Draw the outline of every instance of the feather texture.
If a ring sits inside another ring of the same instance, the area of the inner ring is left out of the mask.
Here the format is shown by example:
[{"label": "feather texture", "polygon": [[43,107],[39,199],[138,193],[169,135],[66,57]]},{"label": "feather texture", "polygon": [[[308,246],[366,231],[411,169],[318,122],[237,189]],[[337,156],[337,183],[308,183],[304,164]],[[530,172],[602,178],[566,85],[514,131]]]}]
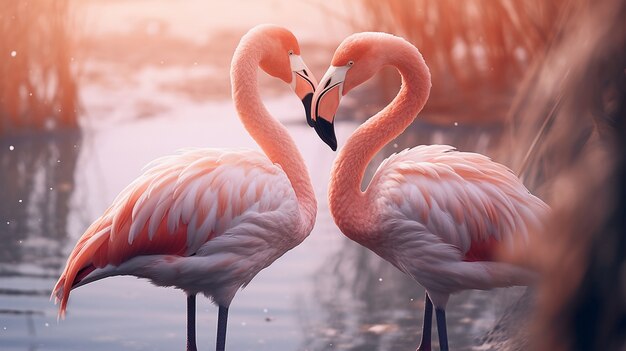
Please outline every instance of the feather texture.
[{"label": "feather texture", "polygon": [[[187,149],[176,155],[159,158],[148,165],[140,176],[119,194],[107,211],[90,226],[71,253],[66,267],[53,291],[54,295],[61,300],[61,314],[65,311],[70,290],[77,286],[112,275],[130,274],[151,279],[156,285],[175,286],[192,293],[202,292],[219,302],[228,303],[238,288],[246,284],[260,271],[289,249],[294,247],[306,237],[310,229],[303,225],[295,192],[287,176],[280,167],[258,152],[249,150]],[[95,269],[84,277],[77,277],[80,271],[90,267]]]},{"label": "feather texture", "polygon": [[[538,229],[543,218],[549,210],[548,206],[530,193],[509,169],[480,154],[458,151],[447,145],[428,145],[405,150],[386,159],[379,167],[366,193],[366,197],[376,204],[375,212],[379,213],[379,223],[373,240],[361,242],[430,289],[435,284],[440,291],[452,292],[468,288],[485,288],[486,284],[465,282],[469,280],[479,281],[476,276],[464,275],[464,268],[473,270],[476,266],[496,264],[494,255],[498,246],[507,247],[527,243],[529,230]],[[444,284],[446,274],[451,278]],[[444,271],[444,275],[431,274]]]}]

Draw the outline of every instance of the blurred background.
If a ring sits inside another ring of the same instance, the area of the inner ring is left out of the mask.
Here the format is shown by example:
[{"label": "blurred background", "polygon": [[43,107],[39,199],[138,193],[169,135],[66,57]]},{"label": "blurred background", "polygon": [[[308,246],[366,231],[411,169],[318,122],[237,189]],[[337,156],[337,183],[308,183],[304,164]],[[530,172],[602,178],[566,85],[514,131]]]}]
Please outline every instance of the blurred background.
[{"label": "blurred background", "polygon": [[[626,3],[619,0],[467,0],[463,2],[451,0],[231,1],[185,0],[0,0],[0,350],[172,350],[185,345],[185,301],[183,292],[151,286],[148,282],[128,277],[109,278],[77,289],[72,295],[67,318],[57,324],[55,307],[47,297],[77,238],[149,161],[183,147],[257,147],[238,121],[230,97],[229,64],[240,36],[257,23],[275,23],[291,29],[300,41],[303,57],[318,79],[324,73],[338,43],[350,33],[367,30],[384,31],[405,37],[421,50],[433,74],[433,91],[425,109],[405,133],[388,145],[371,164],[370,176],[384,156],[420,144],[447,143],[461,150],[481,152],[515,170],[531,191],[552,206],[554,216],[546,232],[534,234],[531,248],[509,259],[532,264],[544,277],[538,287],[465,292],[452,296],[447,313],[451,348],[461,350],[625,350],[626,324],[625,150]],[[326,205],[327,181],[334,156],[306,125],[301,104],[285,85],[260,73],[260,90],[270,111],[288,127],[307,161],[319,202],[318,222],[310,238],[262,272],[233,301],[229,323],[228,348],[235,350],[415,350],[420,338],[424,290],[373,254],[342,236],[332,221]],[[394,70],[385,70],[342,100],[336,127],[340,147],[359,124],[390,101],[399,89],[400,77]],[[213,348],[217,309],[205,299],[199,299],[198,343],[201,349]]]}]

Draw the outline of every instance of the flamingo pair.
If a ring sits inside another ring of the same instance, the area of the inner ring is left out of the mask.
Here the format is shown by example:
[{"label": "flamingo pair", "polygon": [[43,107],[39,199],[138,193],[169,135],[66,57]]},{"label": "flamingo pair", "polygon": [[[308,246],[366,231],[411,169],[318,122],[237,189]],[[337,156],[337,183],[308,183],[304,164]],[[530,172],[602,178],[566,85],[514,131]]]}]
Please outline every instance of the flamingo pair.
[{"label": "flamingo pair", "polygon": [[411,123],[427,101],[431,83],[429,71],[421,55],[415,47],[403,39],[384,33],[363,33],[350,36],[337,48],[330,67],[316,88],[315,78],[300,57],[300,49],[294,34],[283,28],[263,24],[251,30],[241,40],[234,54],[231,67],[232,95],[241,122],[266,154],[248,150],[191,149],[153,161],[141,176],[123,190],[101,217],[92,224],[78,241],[53,291],[53,296],[60,300],[60,316],[64,315],[71,289],[113,275],[132,275],[149,279],[158,286],[173,286],[185,291],[188,297],[187,350],[195,350],[195,297],[199,292],[211,298],[219,307],[216,349],[224,351],[228,308],[237,290],[249,283],[257,273],[304,240],[312,230],[316,218],[317,203],[304,161],[288,132],[264,107],[259,95],[256,75],[258,68],[290,85],[303,102],[308,122],[334,151],[338,147],[333,128],[335,114],[342,96],[374,75],[384,65],[394,65],[402,74],[403,86],[392,103],[361,126],[347,141],[334,164],[329,191],[330,210],[337,225],[346,236],[370,249],[422,284],[427,290],[422,340],[418,350],[431,350],[432,305],[435,309],[441,350],[448,350],[444,309],[450,294],[463,289],[479,289],[526,284],[532,279],[532,273],[523,268],[495,261],[494,253],[499,243],[512,245],[525,242],[529,230],[538,226],[548,207],[528,191],[511,171],[479,154],[459,152],[446,145],[421,146],[395,154],[382,163],[365,192],[360,187],[366,166],[377,152]]}]

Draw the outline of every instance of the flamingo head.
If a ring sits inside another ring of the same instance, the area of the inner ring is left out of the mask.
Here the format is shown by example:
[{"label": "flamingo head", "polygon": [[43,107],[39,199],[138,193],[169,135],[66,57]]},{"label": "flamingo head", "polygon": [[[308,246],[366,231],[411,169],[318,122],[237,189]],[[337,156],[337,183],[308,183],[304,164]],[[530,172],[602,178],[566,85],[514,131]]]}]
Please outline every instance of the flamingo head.
[{"label": "flamingo head", "polygon": [[299,44],[295,36],[288,30],[284,28],[271,25],[258,26],[258,30],[263,32],[265,40],[262,41],[263,50],[263,54],[259,63],[260,68],[268,74],[282,80],[290,85],[303,104],[305,108],[308,123],[312,128],[313,124],[311,116],[311,102],[317,81],[300,56],[300,49]]},{"label": "flamingo head", "polygon": [[383,33],[358,33],[350,36],[343,41],[335,52],[329,68],[321,80],[313,96],[312,105],[312,118],[315,129],[319,136],[334,151],[338,148],[334,129],[334,120],[341,98],[354,88],[373,77],[382,67],[386,63],[386,59],[393,54],[384,44],[384,39],[388,37],[398,38],[389,34]]}]

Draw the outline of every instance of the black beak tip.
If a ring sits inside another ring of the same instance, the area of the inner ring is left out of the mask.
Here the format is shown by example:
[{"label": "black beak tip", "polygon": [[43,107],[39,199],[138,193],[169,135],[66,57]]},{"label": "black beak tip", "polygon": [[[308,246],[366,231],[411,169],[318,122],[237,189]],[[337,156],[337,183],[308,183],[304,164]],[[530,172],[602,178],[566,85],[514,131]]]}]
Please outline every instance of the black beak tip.
[{"label": "black beak tip", "polygon": [[314,93],[308,93],[302,100],[302,102],[304,106],[306,115],[307,123],[310,127],[314,127],[315,126],[315,122],[312,118],[311,113],[311,105],[313,94]]},{"label": "black beak tip", "polygon": [[334,129],[334,122],[332,123],[328,122],[325,118],[317,118],[316,122],[314,125],[315,130],[319,136],[333,151],[337,151],[337,142]]}]

